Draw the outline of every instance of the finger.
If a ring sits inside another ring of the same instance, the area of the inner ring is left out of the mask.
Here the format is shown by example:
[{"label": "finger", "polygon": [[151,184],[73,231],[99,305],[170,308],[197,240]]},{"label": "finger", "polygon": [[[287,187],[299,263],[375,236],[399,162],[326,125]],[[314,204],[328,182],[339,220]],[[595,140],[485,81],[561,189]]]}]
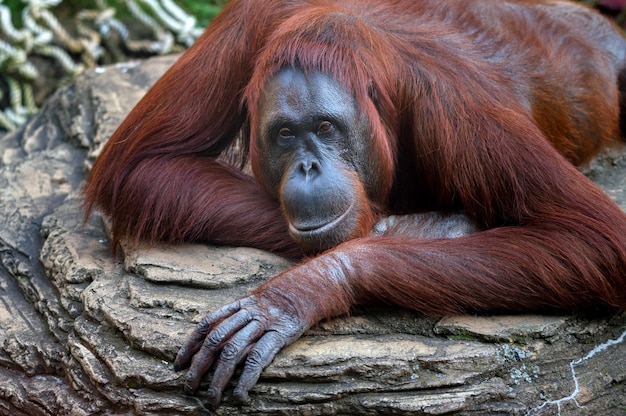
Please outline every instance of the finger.
[{"label": "finger", "polygon": [[285,341],[284,336],[275,331],[270,331],[260,338],[247,356],[246,362],[242,373],[239,380],[238,384],[233,393],[234,399],[241,403],[247,402],[249,398],[248,391],[255,385],[259,378],[263,369],[267,367],[273,360],[276,355],[285,345]]},{"label": "finger", "polygon": [[175,371],[180,371],[188,366],[192,358],[204,343],[206,336],[210,333],[214,326],[235,313],[241,309],[241,300],[236,302],[223,306],[201,320],[183,347],[179,351],[175,360],[174,365]]},{"label": "finger", "polygon": [[250,347],[263,333],[264,329],[262,324],[258,321],[253,321],[245,327],[231,338],[223,347],[212,380],[210,387],[207,392],[209,396],[208,400],[212,405],[217,406],[221,400],[222,393],[228,383],[234,374],[236,367],[243,359],[250,349]]},{"label": "finger", "polygon": [[214,360],[217,353],[223,344],[238,331],[249,323],[253,318],[247,310],[240,310],[222,322],[207,335],[202,346],[193,358],[188,372],[186,376],[186,380],[184,388],[185,392],[192,393],[196,391],[200,383],[202,376],[206,374]]}]

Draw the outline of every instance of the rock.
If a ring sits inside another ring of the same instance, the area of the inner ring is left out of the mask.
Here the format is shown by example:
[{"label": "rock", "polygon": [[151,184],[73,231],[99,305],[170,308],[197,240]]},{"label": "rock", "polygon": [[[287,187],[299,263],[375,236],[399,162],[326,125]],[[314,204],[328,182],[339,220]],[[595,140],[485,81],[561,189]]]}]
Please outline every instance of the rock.
[{"label": "rock", "polygon": [[193,244],[178,246],[160,244],[148,249],[141,249],[134,253],[127,254],[125,258],[125,268],[143,276],[146,281],[170,283],[213,289],[231,287],[235,285],[249,283],[259,283],[291,265],[288,261],[281,258],[262,251],[244,247],[237,248],[209,247],[203,245]]},{"label": "rock", "polygon": [[[196,323],[210,311],[241,296],[290,264],[271,254],[252,249],[192,245],[144,247],[123,259],[113,259],[103,221],[96,213],[84,222],[79,191],[86,172],[101,146],[133,105],[176,57],[165,57],[88,71],[49,100],[42,112],[17,132],[0,138],[0,301],[0,413],[15,415],[81,415],[104,414],[126,415],[275,414],[509,414],[518,415],[578,414],[582,415],[626,413],[626,314],[604,317],[562,316],[464,316],[433,319],[390,308],[360,308],[351,316],[319,324],[298,341],[281,351],[252,391],[250,404],[235,407],[227,389],[224,403],[216,409],[205,408],[204,392],[193,398],[181,395],[184,373],[173,372],[174,355]],[[585,171],[625,208],[626,163],[620,150],[608,152],[587,167]]]}]

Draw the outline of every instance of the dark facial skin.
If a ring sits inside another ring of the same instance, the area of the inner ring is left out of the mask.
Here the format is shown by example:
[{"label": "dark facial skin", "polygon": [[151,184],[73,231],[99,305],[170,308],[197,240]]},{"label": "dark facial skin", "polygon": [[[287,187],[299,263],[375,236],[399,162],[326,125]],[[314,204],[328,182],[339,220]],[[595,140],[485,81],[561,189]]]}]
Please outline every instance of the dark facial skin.
[{"label": "dark facial skin", "polygon": [[308,252],[316,252],[331,248],[353,236],[357,228],[364,198],[358,198],[359,192],[372,193],[377,179],[376,158],[371,154],[369,126],[365,118],[359,114],[352,96],[340,87],[336,81],[321,73],[305,73],[298,69],[289,68],[283,70],[268,82],[263,94],[259,110],[258,153],[266,156],[259,163],[258,177],[279,200],[289,224],[289,231],[293,239]]}]

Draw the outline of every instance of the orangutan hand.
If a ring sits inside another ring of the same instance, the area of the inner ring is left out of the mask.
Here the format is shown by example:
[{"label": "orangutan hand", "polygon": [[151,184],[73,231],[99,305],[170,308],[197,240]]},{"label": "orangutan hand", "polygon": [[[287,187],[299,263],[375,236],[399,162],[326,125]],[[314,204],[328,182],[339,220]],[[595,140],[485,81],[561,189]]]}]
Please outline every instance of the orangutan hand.
[{"label": "orangutan hand", "polygon": [[295,316],[272,304],[267,299],[256,296],[250,296],[220,308],[202,320],[177,355],[174,365],[176,372],[189,367],[184,388],[186,393],[193,394],[198,388],[201,378],[206,374],[213,363],[217,362],[214,374],[208,391],[210,404],[216,406],[220,403],[223,391],[233,374],[237,365],[246,357],[244,368],[234,392],[235,399],[241,402],[248,401],[248,392],[258,380],[262,371],[282,348],[299,338],[312,324],[299,317]]}]

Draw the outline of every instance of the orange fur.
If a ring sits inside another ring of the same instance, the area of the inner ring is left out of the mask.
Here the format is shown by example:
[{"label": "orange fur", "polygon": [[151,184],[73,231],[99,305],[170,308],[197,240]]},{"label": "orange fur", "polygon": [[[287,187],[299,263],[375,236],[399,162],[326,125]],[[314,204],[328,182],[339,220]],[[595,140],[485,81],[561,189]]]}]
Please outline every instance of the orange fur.
[{"label": "orange fur", "polygon": [[192,240],[259,247],[298,259],[302,254],[289,238],[279,204],[253,178],[216,158],[235,152],[235,165],[254,164],[264,156],[256,149],[257,106],[264,84],[285,65],[328,74],[354,95],[359,110],[369,118],[382,179],[377,195],[369,195],[373,212],[398,213],[463,210],[482,232],[455,239],[423,239],[387,236],[356,238],[303,263],[265,283],[256,291],[299,313],[321,317],[345,312],[353,303],[380,300],[427,313],[456,313],[465,311],[606,308],[626,308],[626,215],[570,163],[585,163],[600,147],[620,140],[620,83],[624,78],[626,42],[616,29],[590,10],[562,1],[439,0],[353,1],[266,1],[262,7],[254,0],[233,0],[202,36],[152,88],[114,134],[95,163],[85,189],[87,211],[99,206],[112,219],[114,239],[183,241]]}]

